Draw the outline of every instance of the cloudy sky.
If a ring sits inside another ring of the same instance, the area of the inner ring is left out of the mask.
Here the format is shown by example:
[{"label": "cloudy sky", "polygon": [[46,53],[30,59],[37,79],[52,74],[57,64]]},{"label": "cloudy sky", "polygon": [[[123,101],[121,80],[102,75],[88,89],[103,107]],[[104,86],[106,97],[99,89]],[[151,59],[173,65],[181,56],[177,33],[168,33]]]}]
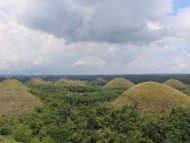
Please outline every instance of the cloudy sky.
[{"label": "cloudy sky", "polygon": [[0,74],[104,74],[159,73],[190,73],[190,0],[55,0],[0,0]]}]

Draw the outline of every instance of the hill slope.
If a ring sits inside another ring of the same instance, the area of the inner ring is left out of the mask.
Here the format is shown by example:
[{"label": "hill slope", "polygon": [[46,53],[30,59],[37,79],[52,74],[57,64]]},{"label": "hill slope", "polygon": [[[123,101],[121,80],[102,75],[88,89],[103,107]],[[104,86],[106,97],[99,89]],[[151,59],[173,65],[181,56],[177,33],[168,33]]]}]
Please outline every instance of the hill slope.
[{"label": "hill slope", "polygon": [[175,89],[169,86],[162,84],[154,82],[145,82],[137,85],[124,92],[120,97],[113,102],[114,105],[118,107],[126,105],[134,105],[136,104],[141,111],[145,113],[159,113],[166,112],[170,111],[173,107],[177,106],[178,107],[189,107],[190,105],[190,97]]},{"label": "hill slope", "polygon": [[29,82],[29,83],[37,85],[52,85],[52,82],[48,81],[47,82],[43,80],[40,78],[32,78]]},{"label": "hill slope", "polygon": [[20,82],[16,80],[6,80],[1,83],[0,84],[0,117],[5,115],[17,115],[28,112],[32,111],[35,107],[37,107],[41,105],[41,102],[36,98],[29,93],[26,86]]},{"label": "hill slope", "polygon": [[183,88],[188,86],[179,81],[174,79],[170,79],[166,81],[163,83],[167,85],[175,88],[179,87]]},{"label": "hill slope", "polygon": [[59,87],[84,87],[87,85],[83,82],[78,80],[73,80],[61,79],[59,80],[53,84],[54,86]]},{"label": "hill slope", "polygon": [[104,88],[129,88],[135,85],[135,84],[128,80],[123,78],[116,78],[112,80],[105,85]]}]

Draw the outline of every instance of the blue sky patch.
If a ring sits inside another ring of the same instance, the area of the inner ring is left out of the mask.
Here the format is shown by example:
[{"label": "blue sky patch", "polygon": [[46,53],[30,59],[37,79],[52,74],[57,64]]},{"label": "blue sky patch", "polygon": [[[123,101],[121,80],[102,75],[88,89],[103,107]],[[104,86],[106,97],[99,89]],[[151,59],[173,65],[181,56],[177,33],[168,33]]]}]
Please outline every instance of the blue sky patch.
[{"label": "blue sky patch", "polygon": [[172,11],[171,15],[176,15],[178,10],[181,9],[188,7],[190,4],[190,0],[173,0],[173,13]]}]

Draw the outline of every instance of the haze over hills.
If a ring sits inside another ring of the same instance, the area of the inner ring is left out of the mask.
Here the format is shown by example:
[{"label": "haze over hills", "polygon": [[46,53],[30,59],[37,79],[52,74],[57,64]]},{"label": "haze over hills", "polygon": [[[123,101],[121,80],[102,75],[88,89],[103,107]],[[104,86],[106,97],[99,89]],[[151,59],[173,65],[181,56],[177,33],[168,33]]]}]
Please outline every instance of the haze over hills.
[{"label": "haze over hills", "polygon": [[113,102],[113,105],[117,107],[121,107],[125,105],[134,106],[136,106],[144,113],[160,114],[169,112],[172,108],[177,107],[190,107],[190,97],[183,93],[169,86],[162,84],[154,82],[146,82],[136,85],[125,92],[117,99]]},{"label": "haze over hills", "polygon": [[46,81],[58,80],[62,78],[74,80],[80,80],[85,81],[83,80],[89,81],[93,81],[97,79],[97,78],[101,78],[107,81],[120,77],[121,78],[125,78],[131,81],[136,84],[143,82],[149,81],[153,81],[162,83],[169,79],[175,79],[180,81],[186,84],[190,84],[190,74],[126,74],[100,75],[47,75],[43,74],[45,75],[0,75],[0,81],[2,81],[6,79],[16,79],[23,82],[27,82],[33,78],[40,78]]},{"label": "haze over hills", "polygon": [[30,93],[28,92],[28,88],[23,84],[20,82],[16,80],[6,80],[1,83],[0,84],[0,116],[7,116],[18,115],[32,111],[37,107],[41,106],[41,102],[35,97]]},{"label": "haze over hills", "polygon": [[105,85],[104,88],[130,88],[135,85],[135,84],[128,80],[123,78],[116,78],[112,80]]},{"label": "haze over hills", "polygon": [[94,82],[100,85],[104,85],[107,81],[99,77],[95,79]]}]

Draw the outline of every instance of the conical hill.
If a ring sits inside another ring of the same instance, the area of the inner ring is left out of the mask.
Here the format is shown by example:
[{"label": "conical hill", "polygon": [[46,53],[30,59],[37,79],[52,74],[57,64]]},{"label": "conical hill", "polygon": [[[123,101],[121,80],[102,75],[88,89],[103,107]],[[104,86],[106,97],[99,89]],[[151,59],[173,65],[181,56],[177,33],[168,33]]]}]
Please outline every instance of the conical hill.
[{"label": "conical hill", "polygon": [[84,87],[87,85],[85,83],[79,80],[71,80],[65,79],[61,79],[54,83],[54,86],[59,87]]},{"label": "conical hill", "polygon": [[28,92],[28,88],[25,85],[20,82],[16,80],[6,80],[1,83],[0,84],[0,118],[1,116],[12,115],[20,115],[20,114],[32,111],[37,107],[38,107],[42,104],[41,103],[38,99]]},{"label": "conical hill", "polygon": [[119,107],[126,105],[132,106],[137,105],[140,110],[145,113],[162,113],[170,111],[172,108],[177,107],[189,107],[190,105],[190,97],[179,91],[169,86],[162,84],[154,82],[145,82],[137,85],[124,92],[120,97],[113,102],[113,105]]},{"label": "conical hill", "polygon": [[170,79],[164,82],[164,84],[165,84],[172,87],[177,88],[177,87],[182,88],[186,87],[188,86],[183,83],[175,79]]},{"label": "conical hill", "polygon": [[112,80],[105,85],[104,88],[130,88],[135,85],[135,84],[128,80],[123,78],[116,78]]},{"label": "conical hill", "polygon": [[47,82],[43,80],[40,78],[33,78],[28,82],[35,85],[52,85],[52,82],[51,81],[47,81]]}]

